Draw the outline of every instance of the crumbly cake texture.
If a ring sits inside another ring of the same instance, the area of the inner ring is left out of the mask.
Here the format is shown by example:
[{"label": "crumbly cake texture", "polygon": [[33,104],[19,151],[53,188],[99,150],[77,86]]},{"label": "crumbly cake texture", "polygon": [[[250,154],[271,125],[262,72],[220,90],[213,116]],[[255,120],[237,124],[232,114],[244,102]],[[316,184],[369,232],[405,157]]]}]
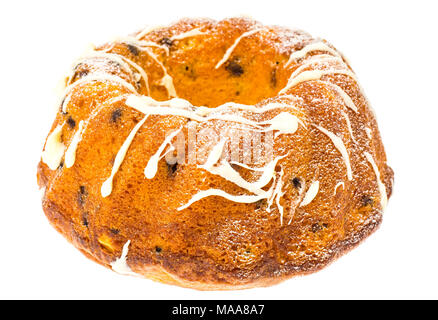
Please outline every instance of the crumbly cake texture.
[{"label": "crumbly cake texture", "polygon": [[[239,289],[271,285],[293,276],[315,272],[355,246],[379,226],[387,200],[392,191],[393,173],[388,165],[374,114],[350,66],[342,54],[327,42],[300,31],[274,26],[266,26],[247,18],[232,18],[217,22],[207,19],[183,19],[170,26],[146,29],[95,48],[76,61],[68,77],[57,115],[45,144],[38,170],[38,184],[43,190],[43,209],[51,224],[87,257],[120,273],[134,275],[181,286],[204,290]],[[267,163],[255,157],[250,164],[236,164],[220,158],[226,143],[223,139],[212,144],[209,136],[202,137],[202,128],[223,132],[232,127],[274,135],[273,160]],[[162,156],[169,151],[177,133],[188,134],[188,128],[195,121],[199,140],[212,145],[204,162],[169,165]]]}]

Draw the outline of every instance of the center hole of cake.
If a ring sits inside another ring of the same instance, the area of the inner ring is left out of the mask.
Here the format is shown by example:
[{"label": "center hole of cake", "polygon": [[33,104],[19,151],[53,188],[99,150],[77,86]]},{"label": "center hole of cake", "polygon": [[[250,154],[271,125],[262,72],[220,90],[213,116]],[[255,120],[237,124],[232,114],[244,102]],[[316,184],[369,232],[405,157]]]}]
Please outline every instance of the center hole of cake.
[{"label": "center hole of cake", "polygon": [[232,102],[244,104],[253,105],[267,98],[275,97],[281,89],[281,82],[287,81],[287,79],[281,79],[278,69],[277,60],[271,63],[259,64],[249,57],[238,55],[230,57],[221,67],[217,69],[212,68],[211,63],[194,59],[181,65],[180,70],[173,75],[176,91],[179,97],[189,101],[196,106],[216,107],[228,102]]}]

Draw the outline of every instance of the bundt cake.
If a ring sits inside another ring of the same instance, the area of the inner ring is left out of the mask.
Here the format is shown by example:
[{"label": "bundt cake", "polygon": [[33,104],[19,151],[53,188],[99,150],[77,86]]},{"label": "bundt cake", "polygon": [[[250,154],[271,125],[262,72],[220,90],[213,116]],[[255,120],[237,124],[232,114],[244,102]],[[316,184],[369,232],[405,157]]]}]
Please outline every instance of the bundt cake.
[{"label": "bundt cake", "polygon": [[43,209],[51,224],[87,257],[117,272],[198,289],[238,289],[270,285],[291,277],[316,271],[356,245],[379,226],[393,183],[393,172],[388,165],[374,114],[348,62],[340,52],[327,42],[300,31],[274,26],[265,26],[248,18],[231,18],[219,22],[207,19],[183,19],[167,27],[150,28],[96,47],[75,62],[65,82],[65,88],[56,117],[46,141],[38,168],[38,184],[43,190]]}]

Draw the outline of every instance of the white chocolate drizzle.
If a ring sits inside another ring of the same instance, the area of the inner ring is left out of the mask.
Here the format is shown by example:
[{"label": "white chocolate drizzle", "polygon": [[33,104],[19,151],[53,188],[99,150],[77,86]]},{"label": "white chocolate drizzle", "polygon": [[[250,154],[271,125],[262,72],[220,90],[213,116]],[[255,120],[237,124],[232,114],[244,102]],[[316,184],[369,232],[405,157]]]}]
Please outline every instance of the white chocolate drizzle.
[{"label": "white chocolate drizzle", "polygon": [[[245,165],[243,166],[250,170],[263,172],[260,178],[254,182],[249,182],[242,178],[239,173],[232,168],[229,162],[225,161],[220,161],[218,165],[214,165],[220,160],[225,144],[225,140],[221,140],[217,145],[213,147],[204,165],[197,166],[213,174],[217,175],[256,195],[232,195],[222,190],[211,188],[207,190],[200,191],[191,198],[188,203],[178,208],[178,211],[185,209],[194,203],[204,198],[212,196],[219,196],[235,202],[246,203],[252,203],[264,199],[268,199],[268,205],[267,209],[269,212],[273,201],[275,200],[279,211],[281,224],[283,223],[283,213],[284,209],[280,203],[280,198],[285,194],[282,192],[283,182],[283,170],[281,170],[278,180],[276,177],[275,168],[279,160],[285,156],[279,156],[262,168],[251,168]],[[272,186],[266,191],[262,189],[272,180],[274,179]]]},{"label": "white chocolate drizzle", "polygon": [[132,93],[136,93],[136,89],[129,83],[125,80],[118,76],[108,74],[98,73],[93,73],[82,78],[76,81],[70,85],[65,89],[66,97],[63,103],[61,108],[64,113],[66,112],[66,108],[70,100],[70,95],[73,89],[74,88],[81,84],[90,82],[95,81],[102,82],[107,81],[111,82],[115,82],[129,89]]},{"label": "white chocolate drizzle", "polygon": [[[147,90],[147,94],[150,95],[149,79],[147,74],[142,67],[126,57],[115,53],[108,53],[114,46],[113,44],[112,46],[102,51],[95,51],[88,52],[76,62],[76,66],[81,61],[86,59],[102,57],[115,62],[124,70],[129,73],[131,77],[136,81],[138,80],[130,67],[135,69],[143,79]],[[169,54],[168,48],[159,45],[153,42],[141,41],[131,37],[125,38],[117,38],[114,42],[119,42],[131,44],[131,43],[141,50],[145,52],[159,65],[163,72],[163,76],[159,83],[165,87],[168,92],[169,97],[177,97],[176,91],[173,82],[173,78],[168,74],[167,70],[161,61],[159,61],[157,57],[148,47],[155,47],[163,49]]]},{"label": "white chocolate drizzle", "polygon": [[[220,111],[225,110],[240,110],[249,111],[255,113],[263,113],[271,110],[283,108],[290,109],[297,109],[296,106],[289,103],[271,102],[265,105],[260,107],[253,105],[248,105],[231,102],[227,102],[215,108],[201,107],[203,106],[197,108],[197,114],[202,115],[207,115],[211,113]],[[292,97],[296,96],[289,96]]]},{"label": "white chocolate drizzle", "polygon": [[226,140],[222,140],[212,148],[212,150],[209,155],[204,165],[200,166],[202,168],[209,170],[218,162],[222,155]]},{"label": "white chocolate drizzle", "polygon": [[173,40],[181,40],[189,37],[193,37],[206,34],[205,32],[200,31],[200,30],[198,27],[187,32],[177,35],[171,37],[170,39]]},{"label": "white chocolate drizzle", "polygon": [[[160,156],[161,154],[164,150],[167,145],[171,143],[171,140],[183,129],[181,128],[173,132],[168,136],[166,137],[164,141],[161,145],[158,150],[149,160],[144,170],[145,177],[148,179],[151,179],[155,177],[158,167],[158,163],[163,156]],[[173,150],[173,147],[171,147],[171,150]]]},{"label": "white chocolate drizzle", "polygon": [[372,130],[370,128],[366,127],[365,130],[367,135],[369,139],[372,139]]},{"label": "white chocolate drizzle", "polygon": [[227,61],[234,50],[241,40],[242,38],[250,36],[258,32],[262,31],[262,29],[258,28],[260,29],[254,29],[244,33],[236,39],[232,46],[229,47],[226,51],[222,59],[216,64],[215,69],[218,69],[221,65]]},{"label": "white chocolate drizzle", "polygon": [[65,153],[65,164],[67,168],[69,168],[73,166],[75,162],[76,156],[76,150],[80,141],[82,140],[82,137],[84,122],[85,121],[81,120],[78,125],[78,129],[75,133],[71,142]]},{"label": "white chocolate drizzle", "polygon": [[319,189],[319,181],[315,181],[313,182],[312,182],[307,191],[301,203],[300,202],[300,207],[303,207],[311,203],[318,193]]},{"label": "white chocolate drizzle", "polygon": [[130,45],[134,46],[140,50],[140,51],[144,51],[146,47],[153,47],[161,49],[165,51],[167,56],[169,55],[169,48],[163,45],[158,44],[154,42],[150,41],[139,40],[134,37],[126,36],[128,37],[116,37],[113,41],[114,43],[113,45],[109,47],[102,50],[103,51],[107,52],[114,48],[115,43],[121,43]]},{"label": "white chocolate drizzle", "polygon": [[386,208],[387,204],[387,197],[386,188],[384,184],[382,183],[379,170],[378,169],[377,165],[374,160],[371,154],[365,151],[365,155],[368,161],[371,165],[375,173],[377,179],[377,183],[380,194],[381,205],[383,210]]},{"label": "white chocolate drizzle", "polygon": [[[255,128],[264,132],[277,130],[279,134],[293,133],[297,130],[298,124],[298,118],[291,114],[284,112],[281,113],[272,119],[264,122],[257,122],[237,115],[221,114],[214,114],[210,115],[202,108],[200,114],[190,108],[175,108],[170,105],[172,100],[160,102],[146,96],[129,95],[126,101],[126,105],[131,107],[145,114],[156,115],[172,115],[185,117],[200,122],[215,120],[220,120],[250,125]],[[277,104],[271,108],[278,108],[285,105]],[[261,125],[269,125],[266,129]],[[233,107],[233,105],[227,104],[227,107]],[[179,99],[178,104],[183,99]],[[192,105],[187,103],[187,107]],[[155,107],[157,106],[162,106],[159,108]]]},{"label": "white chocolate drizzle", "polygon": [[139,275],[131,270],[127,263],[127,256],[129,248],[130,243],[130,239],[124,244],[121,255],[118,259],[117,258],[114,262],[110,263],[112,270],[120,274],[124,275],[139,276]]},{"label": "white chocolate drizzle", "polygon": [[134,37],[138,40],[139,40],[152,31],[158,27],[152,26],[148,26],[146,27]]},{"label": "white chocolate drizzle", "polygon": [[155,54],[150,50],[147,47],[144,51],[160,66],[164,74],[160,82],[160,85],[162,85],[166,88],[169,97],[177,97],[176,89],[175,88],[173,82],[173,78],[168,74],[167,70],[161,61],[159,61]]},{"label": "white chocolate drizzle", "polygon": [[263,172],[262,176],[256,181],[251,183],[242,178],[238,172],[233,169],[229,163],[225,161],[221,161],[219,165],[215,166],[211,165],[212,161],[210,157],[211,155],[215,160],[217,156],[217,150],[213,150],[208,159],[205,165],[198,166],[208,171],[212,174],[220,176],[233,183],[240,187],[245,189],[252,193],[259,195],[266,195],[267,197],[267,192],[262,189],[264,187],[271,181],[274,175],[275,171],[275,167],[278,161],[284,157],[278,157],[266,165],[265,167],[258,170]]},{"label": "white chocolate drizzle", "polygon": [[220,189],[214,189],[212,188],[207,190],[201,191],[195,194],[186,204],[182,206],[177,209],[179,211],[183,210],[189,207],[194,203],[204,198],[212,196],[219,196],[231,201],[241,203],[253,203],[265,198],[265,195],[232,195]]},{"label": "white chocolate drizzle", "polygon": [[[148,96],[149,94],[150,96],[150,92],[149,81],[148,76],[144,69],[134,62],[132,60],[125,58],[126,62],[130,65],[135,69],[136,69],[138,73],[139,73],[145,84]],[[137,81],[140,79],[136,79]]]},{"label": "white chocolate drizzle", "polygon": [[357,113],[358,111],[358,109],[355,104],[351,98],[342,88],[335,84],[327,81],[320,81],[322,82],[330,87],[336,91],[341,97],[344,101],[345,105],[352,110]]},{"label": "white chocolate drizzle", "polygon": [[304,71],[295,77],[290,79],[289,78],[288,84],[278,93],[285,93],[291,88],[303,82],[305,82],[315,80],[320,80],[323,76],[327,75],[340,74],[348,76],[354,78],[352,79],[356,79],[356,77],[353,72],[352,72],[348,70],[338,70],[335,69],[331,70],[312,70]]},{"label": "white chocolate drizzle", "polygon": [[354,143],[357,143],[356,139],[355,139],[351,125],[350,119],[348,115],[348,114],[343,111],[341,111],[342,114],[346,121],[347,127],[348,130],[351,138]]},{"label": "white chocolate drizzle", "polygon": [[103,58],[114,62],[120,66],[122,70],[123,70],[129,74],[133,77],[133,73],[130,67],[125,61],[124,57],[120,55],[112,53],[109,53],[101,51],[97,51],[93,50],[95,51],[89,51],[85,53],[82,57],[77,60],[74,64],[73,70],[84,60],[96,58]]},{"label": "white chocolate drizzle", "polygon": [[99,58],[99,57],[108,59],[108,60],[116,62],[123,70],[130,74],[131,78],[137,81],[136,76],[138,74],[134,74],[131,67],[135,69],[143,80],[145,84],[147,91],[148,96],[150,93],[148,78],[147,74],[144,69],[134,62],[126,57],[115,53],[109,53],[102,51],[92,51],[87,53],[82,57],[76,61],[75,66],[77,65],[82,61],[93,58]]},{"label": "white chocolate drizzle", "polygon": [[163,26],[146,26],[143,30],[136,35],[135,38],[139,40],[151,32],[160,28],[163,28]]},{"label": "white chocolate drizzle", "polygon": [[101,193],[102,197],[106,197],[110,195],[112,191],[113,179],[124,159],[128,149],[137,132],[144,123],[148,117],[147,114],[133,129],[128,136],[122,145],[117,154],[113,165],[110,177],[106,180],[104,182],[101,187]]},{"label": "white chocolate drizzle", "polygon": [[[198,167],[223,178],[256,195],[231,195],[222,190],[212,189],[200,191],[191,198],[188,203],[178,208],[178,210],[183,210],[195,202],[210,196],[220,196],[230,200],[246,203],[255,202],[261,199],[268,199],[268,209],[274,201],[279,209],[282,224],[284,210],[279,201],[283,195],[282,188],[284,183],[282,179],[283,170],[277,180],[275,170],[278,161],[285,156],[279,156],[262,168],[252,168],[242,165],[248,169],[263,172],[256,182],[249,182],[242,178],[238,172],[232,168],[229,162],[220,160],[226,141],[222,140],[216,145],[212,149],[204,165],[199,165]],[[160,102],[145,96],[128,95],[125,104],[145,114],[152,115],[169,115],[180,116],[201,122],[213,120],[220,120],[250,125],[253,129],[265,132],[270,131],[278,131],[276,137],[281,134],[292,134],[297,130],[299,121],[297,117],[287,112],[282,112],[268,121],[258,122],[239,116],[226,114],[212,114],[204,108],[197,108],[193,110],[192,106],[188,101],[181,99],[174,99]],[[167,152],[163,156],[162,154],[166,147],[181,129],[174,132],[167,137],[158,150],[149,160],[145,170],[146,178],[151,179],[155,177],[159,161]],[[258,108],[250,106],[228,103],[217,108],[222,110],[229,108],[235,108],[258,112],[286,107],[286,104],[274,103],[264,107]],[[274,182],[268,191],[262,190],[274,177]]]},{"label": "white chocolate drizzle", "polygon": [[284,208],[281,204],[280,201],[283,196],[286,192],[287,191],[282,192],[283,184],[284,186],[284,181],[282,180],[284,173],[283,167],[279,174],[278,182],[276,184],[273,194],[274,194],[272,198],[274,200],[275,198],[276,205],[278,209],[280,216],[280,225],[282,226],[283,224]]},{"label": "white chocolate drizzle", "polygon": [[337,64],[335,63],[342,65],[343,61],[338,57],[330,55],[322,54],[324,55],[312,56],[296,69],[294,71],[291,75],[290,78],[294,78],[299,74],[306,69],[310,67],[314,67],[315,64],[323,66],[327,66],[331,64]]},{"label": "white chocolate drizzle", "polygon": [[168,92],[168,96],[171,97],[177,97],[176,89],[175,88],[173,82],[173,78],[168,74],[166,69],[163,66],[165,74],[162,78],[160,82],[160,84],[164,86]]},{"label": "white chocolate drizzle", "polygon": [[58,125],[52,132],[48,137],[45,146],[44,150],[42,153],[42,162],[47,164],[48,167],[52,170],[56,170],[59,166],[61,162],[65,150],[65,146],[61,140],[62,134],[62,130],[64,123],[62,125]]},{"label": "white chocolate drizzle", "polygon": [[289,225],[290,225],[294,217],[296,209],[299,205],[303,201],[305,194],[303,194],[306,189],[306,182],[304,179],[303,184],[299,189],[299,191],[298,198],[290,202],[290,214],[289,212],[290,218],[288,224]]},{"label": "white chocolate drizzle", "polygon": [[282,112],[276,116],[272,119],[268,121],[264,122],[261,122],[261,124],[269,124],[269,126],[266,130],[278,131],[275,136],[276,137],[281,134],[293,134],[298,128],[298,118],[295,116],[287,112]]},{"label": "white chocolate drizzle", "polygon": [[334,190],[333,196],[334,195],[336,195],[337,191],[337,190],[341,185],[344,190],[345,188],[345,183],[343,182],[338,182],[335,187]]},{"label": "white chocolate drizzle", "polygon": [[331,48],[323,42],[316,42],[318,43],[313,43],[309,44],[300,50],[294,52],[290,55],[289,59],[285,65],[285,67],[289,66],[294,60],[300,59],[304,57],[309,53],[315,51],[325,51],[330,53],[336,56],[341,57],[341,55],[335,50]]},{"label": "white chocolate drizzle", "polygon": [[335,134],[320,126],[314,126],[316,127],[322,132],[329,137],[334,145],[338,150],[341,154],[345,164],[347,170],[347,174],[348,180],[352,180],[353,179],[349,156],[346,148],[341,138],[340,138]]}]

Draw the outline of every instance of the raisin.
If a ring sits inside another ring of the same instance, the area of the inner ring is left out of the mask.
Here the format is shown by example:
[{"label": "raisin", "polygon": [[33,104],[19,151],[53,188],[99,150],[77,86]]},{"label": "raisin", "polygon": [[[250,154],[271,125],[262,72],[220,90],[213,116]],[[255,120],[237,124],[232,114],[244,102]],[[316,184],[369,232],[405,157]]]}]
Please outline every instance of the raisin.
[{"label": "raisin", "polygon": [[231,73],[232,76],[235,76],[240,77],[244,72],[244,71],[241,65],[239,64],[234,60],[233,60],[229,62],[228,62],[225,67],[226,70]]},{"label": "raisin", "polygon": [[112,233],[116,235],[119,234],[120,230],[115,228],[112,228],[110,229],[111,233]]},{"label": "raisin", "polygon": [[130,52],[135,56],[138,56],[139,52],[139,49],[135,46],[131,44],[127,44],[127,47]]},{"label": "raisin", "polygon": [[77,197],[78,203],[80,207],[83,207],[85,202],[85,200],[87,196],[87,194],[85,186],[80,186],[79,191]]},{"label": "raisin", "polygon": [[76,125],[76,121],[70,116],[67,120],[67,123],[71,129],[74,129]]},{"label": "raisin", "polygon": [[78,78],[81,78],[87,76],[89,72],[88,70],[81,70],[78,74]]},{"label": "raisin", "polygon": [[155,249],[156,252],[159,253],[162,251],[162,248],[158,246],[156,246]]},{"label": "raisin", "polygon": [[122,110],[120,109],[116,109],[112,112],[111,117],[111,122],[115,123],[116,122],[119,120],[122,115]]},{"label": "raisin", "polygon": [[301,180],[298,178],[296,177],[292,179],[292,182],[294,186],[296,189],[300,189],[301,187]]},{"label": "raisin", "polygon": [[62,108],[65,102],[66,98],[66,97],[65,95],[61,102],[59,107],[60,111],[60,113],[64,115],[68,114],[68,112],[64,112]]},{"label": "raisin", "polygon": [[82,222],[85,227],[88,227],[89,226],[88,217],[87,218],[88,214],[86,213],[84,213],[82,218]]},{"label": "raisin", "polygon": [[321,230],[322,228],[318,223],[314,223],[311,227],[313,233],[315,233]]},{"label": "raisin", "polygon": [[266,204],[266,199],[260,199],[262,200],[257,200],[259,201],[255,202],[255,205],[256,209],[259,209],[265,206]]},{"label": "raisin", "polygon": [[160,44],[165,45],[169,47],[171,47],[173,44],[173,40],[172,40],[169,38],[166,37],[162,38],[159,42]]},{"label": "raisin", "polygon": [[173,175],[177,170],[178,168],[178,163],[176,162],[173,164],[171,164],[167,163],[167,165],[169,176]]},{"label": "raisin", "polygon": [[271,80],[271,86],[275,88],[277,84],[277,69],[273,69],[271,73],[271,77],[270,82]]},{"label": "raisin", "polygon": [[367,195],[363,195],[361,201],[363,206],[365,206],[372,205],[373,203],[373,199]]}]

